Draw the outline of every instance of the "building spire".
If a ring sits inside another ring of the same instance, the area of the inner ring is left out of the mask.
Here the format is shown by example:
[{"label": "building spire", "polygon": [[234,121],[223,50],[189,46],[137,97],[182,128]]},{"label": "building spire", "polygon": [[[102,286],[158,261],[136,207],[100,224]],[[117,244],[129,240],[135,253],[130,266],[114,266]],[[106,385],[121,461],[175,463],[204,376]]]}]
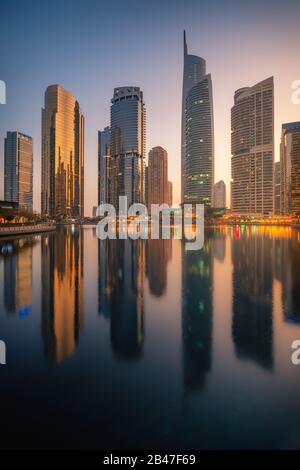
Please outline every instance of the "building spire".
[{"label": "building spire", "polygon": [[185,57],[188,53],[186,39],[186,32],[184,29],[184,55]]}]

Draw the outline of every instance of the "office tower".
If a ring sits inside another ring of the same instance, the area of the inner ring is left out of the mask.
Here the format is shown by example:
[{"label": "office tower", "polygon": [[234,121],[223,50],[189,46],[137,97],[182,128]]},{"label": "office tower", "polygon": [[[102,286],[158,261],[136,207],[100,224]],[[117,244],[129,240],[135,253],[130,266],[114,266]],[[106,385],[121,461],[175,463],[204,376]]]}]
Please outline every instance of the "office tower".
[{"label": "office tower", "polygon": [[182,103],[182,126],[181,149],[181,170],[182,174],[181,185],[181,198],[182,202],[191,203],[203,203],[207,205],[211,205],[214,177],[214,140],[212,82],[210,74],[206,75],[206,63],[203,58],[188,54],[185,31],[184,33],[184,63],[183,80]]},{"label": "office tower", "polygon": [[274,165],[274,210],[276,215],[279,215],[281,212],[281,166],[280,162],[276,162]]},{"label": "office tower", "polygon": [[15,131],[13,132],[8,132],[5,141],[4,164],[4,197],[6,201],[18,203],[19,209],[29,212],[33,212],[33,141],[31,137],[19,132]]},{"label": "office tower", "polygon": [[148,208],[150,209],[152,204],[168,204],[169,199],[168,192],[168,155],[166,150],[159,146],[158,146],[151,149],[148,156]]},{"label": "office tower", "polygon": [[273,76],[251,87],[241,88],[234,93],[234,105],[231,110],[231,149],[232,153],[231,162],[232,190],[231,198],[232,204],[232,211],[239,213],[248,213],[266,215],[273,213],[273,172],[274,150],[274,93]]},{"label": "office tower", "polygon": [[60,85],[50,85],[45,92],[45,106],[42,110],[42,178],[41,211],[44,216],[71,217],[84,216],[84,118],[81,113],[78,101]]},{"label": "office tower", "polygon": [[281,213],[286,215],[290,214],[295,215],[300,215],[300,122],[293,122],[293,123],[282,124],[282,130],[280,152],[281,178]]},{"label": "office tower", "polygon": [[145,194],[145,202],[147,208],[148,206],[148,165],[145,165]]},{"label": "office tower", "polygon": [[127,196],[128,205],[135,203],[144,203],[144,167],[145,145],[145,108],[142,91],[137,87],[122,87],[114,89],[114,93],[111,103],[111,165],[110,202],[118,209],[119,196]]},{"label": "office tower", "polygon": [[216,208],[226,208],[226,186],[223,180],[221,180],[214,184],[214,191],[213,206]]},{"label": "office tower", "polygon": [[172,206],[173,202],[173,183],[170,181],[168,181],[168,202],[169,206]]},{"label": "office tower", "polygon": [[109,198],[110,172],[111,135],[109,127],[105,127],[103,131],[98,131],[98,205],[105,203],[109,203],[110,199]]},{"label": "office tower", "polygon": [[0,104],[6,104],[6,85],[4,81],[2,80],[0,80]]}]

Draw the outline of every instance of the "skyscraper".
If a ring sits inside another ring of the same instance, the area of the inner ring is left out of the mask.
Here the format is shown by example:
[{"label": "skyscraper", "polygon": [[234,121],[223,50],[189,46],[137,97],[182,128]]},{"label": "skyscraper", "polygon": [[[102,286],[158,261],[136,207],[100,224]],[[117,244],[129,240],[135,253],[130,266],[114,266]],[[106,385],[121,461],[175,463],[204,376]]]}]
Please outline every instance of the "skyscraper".
[{"label": "skyscraper", "polygon": [[50,85],[45,92],[45,106],[42,110],[42,179],[41,210],[43,215],[64,217],[69,216],[75,217],[84,215],[84,118],[81,113],[78,101],[60,85]]},{"label": "skyscraper", "polygon": [[281,182],[281,213],[286,215],[290,214],[295,215],[300,215],[300,122],[293,122],[293,123],[282,124],[282,130],[280,150]]},{"label": "skyscraper", "polygon": [[274,210],[277,215],[281,213],[281,163],[279,162],[275,162],[274,167]]},{"label": "skyscraper", "polygon": [[145,165],[144,170],[145,168],[145,203],[148,208],[148,165]]},{"label": "skyscraper", "polygon": [[232,210],[239,213],[250,213],[267,215],[273,213],[273,172],[274,150],[274,93],[273,76],[251,87],[241,88],[234,93],[234,105],[231,111],[231,149],[232,153],[231,162],[232,192],[231,196]]},{"label": "skyscraper", "polygon": [[172,207],[173,201],[173,183],[170,181],[168,181],[168,203],[170,207]]},{"label": "skyscraper", "polygon": [[168,204],[169,199],[168,190],[168,155],[166,150],[159,146],[158,146],[151,149],[148,156],[148,193],[147,197],[148,203],[148,207],[150,210],[152,204]]},{"label": "skyscraper", "polygon": [[128,205],[135,203],[143,203],[145,194],[144,169],[145,145],[145,108],[142,91],[137,87],[122,87],[114,89],[114,93],[111,103],[111,165],[110,202],[117,208],[119,196],[127,196]]},{"label": "skyscraper", "polygon": [[221,180],[214,184],[214,191],[213,206],[216,208],[225,208],[226,206],[226,186],[223,180]]},{"label": "skyscraper", "polygon": [[110,128],[106,126],[103,131],[98,131],[98,205],[110,202],[109,196],[110,174],[110,169],[111,137]]},{"label": "skyscraper", "polygon": [[33,141],[31,137],[16,131],[12,132],[8,132],[5,141],[4,164],[4,195],[6,201],[13,202],[17,202],[20,210],[32,212],[33,208]]},{"label": "skyscraper", "polygon": [[181,149],[181,171],[182,175],[181,186],[181,198],[182,202],[191,203],[203,203],[207,205],[211,205],[214,177],[214,137],[213,114],[212,84],[210,74],[206,75],[206,63],[204,59],[200,57],[188,54],[185,31],[184,33],[184,61],[183,80],[182,103],[182,126]]}]

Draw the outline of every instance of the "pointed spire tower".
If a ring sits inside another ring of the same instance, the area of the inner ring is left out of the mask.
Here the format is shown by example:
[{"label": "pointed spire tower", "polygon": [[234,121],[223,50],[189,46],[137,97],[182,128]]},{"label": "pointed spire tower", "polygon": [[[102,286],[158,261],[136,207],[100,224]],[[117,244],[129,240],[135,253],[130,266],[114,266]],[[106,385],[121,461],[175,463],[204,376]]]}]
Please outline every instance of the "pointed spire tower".
[{"label": "pointed spire tower", "polygon": [[[207,138],[211,144],[206,154],[207,158],[212,162],[212,169],[209,164],[204,167],[202,172],[200,161],[195,161],[196,155],[191,159],[187,154],[187,147],[186,136],[187,128],[186,124],[187,120],[187,101],[188,95],[192,89],[206,78],[210,82],[210,75],[206,75],[206,61],[202,58],[198,56],[189,54],[186,38],[186,32],[184,29],[183,39],[184,53],[183,76],[182,101],[181,157],[181,203],[195,202],[195,199],[199,199],[199,202],[202,202],[202,197],[197,198],[197,195],[187,194],[187,182],[191,180],[195,182],[198,187],[202,184],[200,180],[202,174],[209,175],[209,186],[211,193],[204,197],[204,203],[208,197],[207,204],[211,204],[212,187],[210,187],[213,183],[214,160],[213,155],[213,121],[209,125],[209,135]],[[212,120],[212,98],[211,83],[208,83],[209,93],[208,102],[209,119]],[[202,122],[199,119],[201,111],[199,105],[197,109],[192,112],[196,113],[195,118],[195,125],[202,126]],[[193,129],[196,133],[200,129]],[[195,150],[199,155],[199,149]]]},{"label": "pointed spire tower", "polygon": [[184,29],[184,58],[187,56],[188,52],[186,38],[186,32]]}]

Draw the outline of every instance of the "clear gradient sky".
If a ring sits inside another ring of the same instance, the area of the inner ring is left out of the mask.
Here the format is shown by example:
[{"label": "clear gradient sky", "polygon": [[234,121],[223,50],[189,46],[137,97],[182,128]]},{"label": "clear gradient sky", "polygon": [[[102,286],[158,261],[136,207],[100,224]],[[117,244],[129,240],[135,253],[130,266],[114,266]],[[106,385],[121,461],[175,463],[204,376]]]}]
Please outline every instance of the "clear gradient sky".
[{"label": "clear gradient sky", "polygon": [[0,198],[3,198],[3,169],[4,137],[7,130],[18,130],[34,137],[34,209],[40,210],[41,114],[45,89],[50,84],[59,83],[77,97],[86,119],[85,148],[85,215],[91,215],[92,207],[97,205],[97,131],[109,124],[111,99],[114,87],[125,85],[139,86],[143,90],[147,113],[147,150],[159,144],[168,150],[169,158],[169,178],[174,184],[174,201],[178,203],[180,195],[180,148],[181,98],[183,55],[183,29],[186,29],[189,52],[204,57],[207,62],[207,72],[212,73],[215,123],[215,180],[224,179],[228,186],[230,179],[230,113],[234,91],[241,87],[251,85],[274,74],[275,84],[275,159],[279,160],[280,123],[300,120],[300,105],[293,105],[291,99],[291,82],[300,79],[300,0],[205,1],[185,0],[129,0],[101,1],[53,0],[49,2],[33,1],[0,0],[0,79],[5,81],[7,86],[7,105],[0,105]]}]

